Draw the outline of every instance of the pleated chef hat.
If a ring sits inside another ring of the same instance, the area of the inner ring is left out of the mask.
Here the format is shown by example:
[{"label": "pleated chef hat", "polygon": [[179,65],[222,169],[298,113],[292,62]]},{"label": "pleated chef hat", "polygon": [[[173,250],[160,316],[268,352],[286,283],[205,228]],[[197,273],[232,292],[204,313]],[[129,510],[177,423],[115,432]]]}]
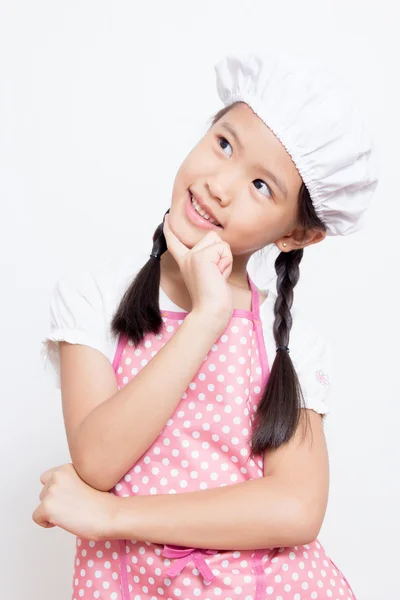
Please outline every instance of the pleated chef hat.
[{"label": "pleated chef hat", "polygon": [[268,51],[230,54],[215,64],[217,92],[225,106],[237,101],[243,101],[250,106],[281,142],[291,157],[308,190],[316,212],[327,228],[327,235],[347,235],[359,230],[364,226],[364,215],[378,182],[378,165],[374,144],[357,107],[350,96],[349,92],[322,63],[310,58],[300,58],[287,52]]}]

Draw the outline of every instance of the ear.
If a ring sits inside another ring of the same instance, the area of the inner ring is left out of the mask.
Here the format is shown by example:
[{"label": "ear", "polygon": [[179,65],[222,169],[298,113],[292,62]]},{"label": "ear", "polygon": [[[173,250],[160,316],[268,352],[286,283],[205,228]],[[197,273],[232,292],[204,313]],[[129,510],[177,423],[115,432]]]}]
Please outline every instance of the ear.
[{"label": "ear", "polygon": [[[287,252],[303,248],[322,241],[326,236],[326,231],[322,231],[318,229],[310,229],[306,231],[302,228],[296,228],[290,233],[275,241],[275,244],[281,252]],[[286,242],[286,246],[282,245]]]}]

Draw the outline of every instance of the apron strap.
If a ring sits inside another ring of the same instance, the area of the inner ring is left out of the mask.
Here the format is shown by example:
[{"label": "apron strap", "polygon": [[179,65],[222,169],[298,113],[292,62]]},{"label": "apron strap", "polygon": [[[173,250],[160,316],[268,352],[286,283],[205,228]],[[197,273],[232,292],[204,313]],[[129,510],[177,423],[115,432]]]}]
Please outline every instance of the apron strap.
[{"label": "apron strap", "polygon": [[255,320],[259,321],[260,319],[260,299],[259,292],[257,288],[250,277],[249,273],[247,273],[247,276],[249,284],[251,288],[252,294],[252,303],[251,310],[254,316]]}]

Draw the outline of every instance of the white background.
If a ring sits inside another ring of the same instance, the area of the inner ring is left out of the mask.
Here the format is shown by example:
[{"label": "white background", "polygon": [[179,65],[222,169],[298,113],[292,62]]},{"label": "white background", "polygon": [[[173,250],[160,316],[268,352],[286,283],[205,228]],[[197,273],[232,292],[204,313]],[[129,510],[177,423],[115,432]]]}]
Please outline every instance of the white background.
[{"label": "white background", "polygon": [[[175,172],[187,153],[204,133],[210,117],[222,106],[216,94],[213,64],[227,52],[261,48],[264,40],[282,47],[318,54],[343,76],[362,105],[381,151],[381,182],[372,203],[365,230],[349,237],[329,239],[306,250],[294,302],[303,303],[332,343],[335,360],[334,387],[331,397],[332,412],[326,424],[331,470],[330,503],[319,540],[349,580],[359,600],[398,599],[399,519],[399,358],[398,279],[399,166],[398,11],[398,4],[387,1],[235,1],[169,2],[2,0],[0,6],[0,116],[1,404],[1,464],[2,492],[1,597],[8,600],[70,600],[74,538],[60,529],[45,531],[34,524],[30,517],[37,504],[42,470],[69,461],[58,391],[50,387],[41,366],[39,347],[48,330],[48,298],[55,281],[67,271],[89,266],[139,247],[151,249],[151,235],[168,207]],[[271,259],[256,272],[260,286],[270,274]]]}]

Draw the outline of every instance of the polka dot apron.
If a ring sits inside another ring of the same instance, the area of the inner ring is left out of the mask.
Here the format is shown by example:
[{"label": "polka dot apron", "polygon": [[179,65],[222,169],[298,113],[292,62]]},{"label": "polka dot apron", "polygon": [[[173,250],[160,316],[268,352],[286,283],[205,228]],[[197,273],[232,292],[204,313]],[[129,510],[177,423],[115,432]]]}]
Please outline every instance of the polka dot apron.
[{"label": "polka dot apron", "polygon": [[[210,349],[161,433],[154,442],[110,492],[118,496],[184,493],[229,485],[263,476],[263,463],[261,455],[250,459],[251,426],[257,405],[269,376],[269,370],[259,311],[259,292],[249,277],[252,294],[252,310],[235,309],[225,330]],[[77,537],[72,599],[133,600],[191,600],[196,598],[208,600],[264,600],[308,600],[313,599],[354,600],[354,595],[343,574],[327,556],[319,542],[299,546],[240,551],[191,548],[132,540],[90,541]],[[148,334],[136,348],[130,339],[121,336],[113,363],[119,389],[125,386],[157,353],[180,326],[188,312],[162,311],[163,328],[159,335]]]}]

